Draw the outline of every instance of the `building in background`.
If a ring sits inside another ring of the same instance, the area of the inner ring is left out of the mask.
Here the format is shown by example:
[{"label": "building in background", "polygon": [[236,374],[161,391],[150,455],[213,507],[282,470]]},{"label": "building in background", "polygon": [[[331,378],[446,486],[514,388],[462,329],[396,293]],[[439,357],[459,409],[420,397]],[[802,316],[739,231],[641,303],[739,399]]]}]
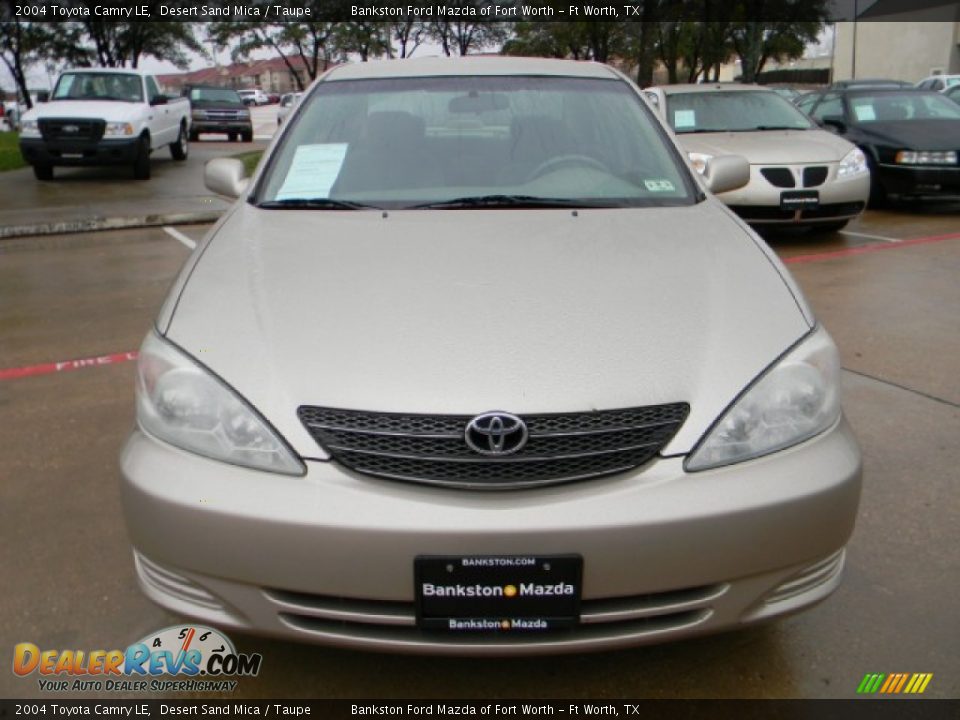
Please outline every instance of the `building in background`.
[{"label": "building in background", "polygon": [[[280,57],[264,60],[256,60],[204,68],[190,72],[158,75],[157,80],[168,93],[178,94],[184,85],[206,84],[230,87],[235,89],[258,88],[268,93],[282,94],[301,90],[294,73]],[[309,82],[305,71],[299,70],[297,73],[306,87]]]}]

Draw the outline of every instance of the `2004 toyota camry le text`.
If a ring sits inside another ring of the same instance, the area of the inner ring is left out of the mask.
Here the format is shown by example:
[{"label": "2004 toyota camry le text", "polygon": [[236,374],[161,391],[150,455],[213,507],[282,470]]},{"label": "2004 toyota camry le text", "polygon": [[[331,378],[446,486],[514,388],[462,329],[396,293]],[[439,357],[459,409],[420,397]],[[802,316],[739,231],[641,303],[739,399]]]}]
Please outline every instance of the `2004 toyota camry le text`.
[{"label": "2004 toyota camry le text", "polygon": [[136,426],[122,454],[123,498],[139,581],[147,596],[170,610],[221,626],[311,642],[391,651],[484,654],[575,652],[655,642],[736,627],[809,607],[838,588],[860,496],[860,453],[840,407],[838,350],[773,252],[713,195],[746,184],[750,170],[742,156],[717,156],[698,175],[640,92],[623,75],[601,64],[533,59],[475,58],[372,62],[335,68],[313,84],[248,183],[239,160],[210,161],[205,179],[211,190],[239,198],[191,256],[143,344],[138,366]]}]

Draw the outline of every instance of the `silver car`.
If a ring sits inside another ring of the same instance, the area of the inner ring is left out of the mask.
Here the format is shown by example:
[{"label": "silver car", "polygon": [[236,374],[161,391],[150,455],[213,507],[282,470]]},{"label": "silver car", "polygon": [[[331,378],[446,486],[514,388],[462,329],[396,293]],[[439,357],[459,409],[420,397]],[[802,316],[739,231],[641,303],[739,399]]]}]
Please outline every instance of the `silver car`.
[{"label": "silver car", "polygon": [[838,351],[777,256],[712,194],[748,181],[743,158],[713,157],[699,176],[630,80],[605,65],[540,59],[467,58],[372,62],[338,67],[315,82],[249,182],[238,160],[214,159],[205,172],[210,189],[239,198],[192,254],[144,342],[138,362],[137,423],[122,454],[123,502],[141,589],[163,608],[224,628],[362,649],[483,655],[577,652],[664,641],[742,626],[809,607],[838,588],[859,502],[861,463],[857,444],[840,408]]},{"label": "silver car", "polygon": [[866,208],[870,190],[870,173],[864,153],[847,140],[820,128],[773,89],[753,85],[725,84],[678,85],[648,88],[645,92],[673,129],[696,169],[702,170],[706,160],[717,155],[734,154],[745,156],[751,165],[750,181],[746,186],[721,195],[721,199],[751,225],[802,225],[825,231],[840,230]]}]

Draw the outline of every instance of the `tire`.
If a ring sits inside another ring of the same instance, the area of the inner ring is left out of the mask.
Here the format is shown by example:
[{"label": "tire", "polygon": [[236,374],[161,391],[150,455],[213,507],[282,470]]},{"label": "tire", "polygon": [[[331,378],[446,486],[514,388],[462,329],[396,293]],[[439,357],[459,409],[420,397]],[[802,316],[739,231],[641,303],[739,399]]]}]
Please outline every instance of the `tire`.
[{"label": "tire", "polygon": [[33,165],[33,171],[36,179],[42,181],[50,181],[54,179],[53,165],[41,165]]},{"label": "tire", "polygon": [[242,134],[242,138],[243,142],[249,143],[253,141],[253,134],[252,130],[250,131],[244,131]]},{"label": "tire", "polygon": [[137,156],[134,163],[133,170],[134,178],[138,180],[149,180],[151,175],[150,152],[150,142],[148,137],[142,137],[139,146]]},{"label": "tire", "polygon": [[181,124],[177,140],[169,146],[172,158],[177,161],[185,161],[189,153],[189,141],[186,126]]},{"label": "tire", "polygon": [[843,220],[841,221],[828,222],[822,223],[818,223],[811,226],[811,230],[816,233],[830,233],[839,231],[846,227],[850,220]]}]

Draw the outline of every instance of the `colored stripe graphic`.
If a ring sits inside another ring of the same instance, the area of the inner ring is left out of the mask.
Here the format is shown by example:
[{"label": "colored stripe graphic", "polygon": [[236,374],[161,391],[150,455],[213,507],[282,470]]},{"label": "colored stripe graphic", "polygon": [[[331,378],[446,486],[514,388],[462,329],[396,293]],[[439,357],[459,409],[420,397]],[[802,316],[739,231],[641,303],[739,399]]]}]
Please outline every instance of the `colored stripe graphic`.
[{"label": "colored stripe graphic", "polygon": [[866,673],[857,688],[857,694],[923,694],[933,677],[933,673]]}]

